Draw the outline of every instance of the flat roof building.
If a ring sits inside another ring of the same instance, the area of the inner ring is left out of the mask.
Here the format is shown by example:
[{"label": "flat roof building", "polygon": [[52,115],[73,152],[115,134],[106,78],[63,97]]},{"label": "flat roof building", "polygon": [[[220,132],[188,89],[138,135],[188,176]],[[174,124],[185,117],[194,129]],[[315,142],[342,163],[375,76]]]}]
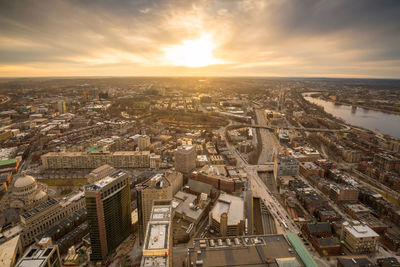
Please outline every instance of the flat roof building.
[{"label": "flat roof building", "polygon": [[154,200],[172,200],[174,195],[182,188],[183,184],[183,177],[182,173],[178,172],[173,172],[164,174],[160,173],[155,175],[151,178],[140,184],[136,186],[137,195],[139,236],[139,240],[143,243],[144,234],[146,231],[146,227],[151,213]]},{"label": "flat roof building", "polygon": [[93,184],[85,186],[85,197],[90,236],[91,248],[91,252],[90,261],[105,261],[110,254],[114,252],[117,247],[131,234],[132,229],[131,220],[129,176],[126,172],[119,170]]},{"label": "flat roof building", "polygon": [[196,169],[196,158],[197,160],[196,150],[194,146],[182,146],[177,148],[174,154],[175,158],[175,169],[180,172],[185,173],[190,173],[195,167]]},{"label": "flat roof building", "polygon": [[341,240],[344,241],[345,246],[353,253],[355,254],[370,253],[375,251],[376,247],[379,237],[379,235],[369,227],[365,225],[361,225],[359,221],[354,221],[350,222],[344,222],[342,226],[341,236]]},{"label": "flat roof building", "polygon": [[42,164],[44,169],[92,169],[97,168],[105,164],[108,164],[116,168],[150,168],[150,151],[115,151],[117,152],[100,151],[96,151],[82,152],[50,152],[41,156]]},{"label": "flat roof building", "polygon": [[171,201],[169,200],[156,200],[153,205],[150,218],[147,227],[142,254],[143,254],[142,260],[140,266],[172,266],[172,255],[171,257],[172,249],[172,219],[173,215]]},{"label": "flat roof building", "polygon": [[16,267],[60,267],[62,266],[60,258],[59,250],[57,245],[52,245],[51,239],[47,238],[43,238],[38,244],[34,245],[29,248],[21,259],[17,262]]},{"label": "flat roof building", "polygon": [[209,267],[218,266],[268,266],[275,267],[284,266],[299,267],[304,266],[299,256],[291,245],[286,239],[284,235],[259,235],[257,236],[237,236],[209,239],[195,239],[193,247],[188,248],[188,260],[187,265],[192,267],[197,266]]},{"label": "flat roof building", "polygon": [[216,201],[209,215],[209,223],[212,228],[221,236],[225,236],[240,235],[244,234],[245,230],[245,216],[244,199],[240,197],[235,196],[224,193],[222,193]]}]

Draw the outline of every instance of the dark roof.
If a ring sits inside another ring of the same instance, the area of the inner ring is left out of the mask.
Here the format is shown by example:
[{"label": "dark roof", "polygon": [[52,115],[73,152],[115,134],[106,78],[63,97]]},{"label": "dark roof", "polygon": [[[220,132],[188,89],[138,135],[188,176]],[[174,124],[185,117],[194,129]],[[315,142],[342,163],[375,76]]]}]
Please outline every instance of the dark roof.
[{"label": "dark roof", "polygon": [[339,241],[336,237],[328,237],[326,238],[318,238],[317,241],[319,244],[319,245],[321,248],[326,247],[337,247],[341,245]]},{"label": "dark roof", "polygon": [[331,232],[331,227],[329,222],[322,222],[320,223],[315,223],[307,224],[308,229],[310,233],[310,234],[317,233],[327,232]]},{"label": "dark roof", "polygon": [[374,264],[369,258],[365,257],[361,257],[357,258],[338,258],[338,261],[342,266],[347,267],[371,267],[375,266]]}]

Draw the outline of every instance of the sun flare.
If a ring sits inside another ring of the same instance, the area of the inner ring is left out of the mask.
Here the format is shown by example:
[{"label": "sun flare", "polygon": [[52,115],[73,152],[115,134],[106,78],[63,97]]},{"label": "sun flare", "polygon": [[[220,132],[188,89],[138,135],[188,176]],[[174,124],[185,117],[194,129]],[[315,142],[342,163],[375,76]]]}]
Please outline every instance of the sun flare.
[{"label": "sun flare", "polygon": [[211,36],[202,36],[201,38],[193,40],[184,40],[181,44],[168,47],[164,49],[164,53],[167,63],[175,66],[198,67],[203,67],[216,64],[222,63],[222,61],[215,58],[213,56],[214,45]]}]

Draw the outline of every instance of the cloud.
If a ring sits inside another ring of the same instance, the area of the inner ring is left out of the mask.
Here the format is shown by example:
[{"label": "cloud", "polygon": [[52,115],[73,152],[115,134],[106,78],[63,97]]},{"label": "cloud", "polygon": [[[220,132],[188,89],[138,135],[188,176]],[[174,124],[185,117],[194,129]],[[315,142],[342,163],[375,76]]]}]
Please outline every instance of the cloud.
[{"label": "cloud", "polygon": [[[64,75],[99,75],[195,75],[320,76],[346,76],[391,77],[400,78],[400,18],[400,2],[385,0],[380,1],[366,0],[313,0],[293,1],[289,0],[241,1],[220,0],[208,1],[118,0],[114,1],[100,0],[96,1],[78,0],[28,0],[12,1],[0,0],[0,76]],[[214,56],[227,64],[221,64],[194,69],[167,65],[162,61],[165,48],[181,44],[185,40],[193,40],[205,35],[211,35],[214,43]]]}]

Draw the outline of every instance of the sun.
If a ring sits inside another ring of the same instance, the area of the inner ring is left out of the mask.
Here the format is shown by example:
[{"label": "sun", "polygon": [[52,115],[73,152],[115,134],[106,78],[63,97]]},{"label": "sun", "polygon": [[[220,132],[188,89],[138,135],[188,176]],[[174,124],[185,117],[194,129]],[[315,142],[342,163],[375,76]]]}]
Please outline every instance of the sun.
[{"label": "sun", "polygon": [[168,47],[164,49],[164,53],[167,63],[175,66],[198,67],[203,67],[216,64],[222,63],[222,61],[213,57],[214,45],[211,36],[206,35],[194,40],[183,40],[181,44]]}]

